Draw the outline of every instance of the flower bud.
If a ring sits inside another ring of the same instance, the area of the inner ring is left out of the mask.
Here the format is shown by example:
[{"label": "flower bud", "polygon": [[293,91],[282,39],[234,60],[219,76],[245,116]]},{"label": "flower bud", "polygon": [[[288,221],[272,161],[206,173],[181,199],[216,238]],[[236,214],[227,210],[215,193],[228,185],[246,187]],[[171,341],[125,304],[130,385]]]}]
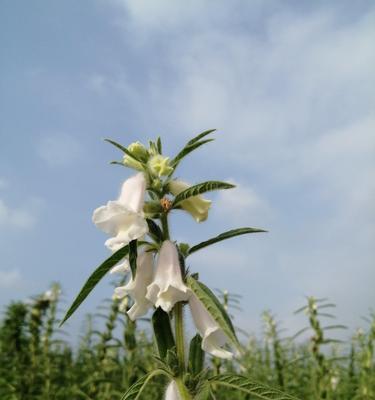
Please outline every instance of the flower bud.
[{"label": "flower bud", "polygon": [[[206,220],[208,216],[208,211],[211,205],[211,201],[204,199],[202,196],[198,195],[197,196],[193,196],[179,203],[182,208],[186,211],[191,214],[194,219],[198,222],[202,222]],[[171,193],[175,196],[181,192],[189,188],[190,185],[180,180],[174,180],[169,183],[169,189]]]},{"label": "flower bud", "polygon": [[147,160],[149,156],[148,152],[145,146],[141,143],[137,141],[130,144],[127,149],[136,157],[139,159],[146,161],[148,161]]},{"label": "flower bud", "polygon": [[139,171],[143,171],[144,169],[143,164],[138,161],[126,154],[123,158],[123,164],[128,167]]},{"label": "flower bud", "polygon": [[154,155],[148,162],[148,166],[150,171],[152,175],[159,177],[169,175],[172,171],[173,173],[173,169],[170,165],[169,157],[164,157],[161,155]]},{"label": "flower bud", "polygon": [[163,184],[161,180],[157,178],[155,179],[153,179],[152,182],[151,187],[156,190],[159,191],[161,191],[163,187]]}]

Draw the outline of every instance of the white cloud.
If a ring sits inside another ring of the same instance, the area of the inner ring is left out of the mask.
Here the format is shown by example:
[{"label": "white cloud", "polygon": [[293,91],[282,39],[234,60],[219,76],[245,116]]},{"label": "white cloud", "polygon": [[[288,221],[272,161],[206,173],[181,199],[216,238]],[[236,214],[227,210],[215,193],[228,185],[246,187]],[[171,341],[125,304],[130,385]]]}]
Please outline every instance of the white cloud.
[{"label": "white cloud", "polygon": [[0,288],[3,289],[15,289],[19,288],[22,284],[22,277],[20,273],[17,269],[14,269],[10,270],[6,270],[8,271],[0,270]]},{"label": "white cloud", "polygon": [[230,182],[236,185],[235,188],[228,190],[220,191],[213,205],[214,216],[218,218],[225,218],[231,221],[232,225],[241,224],[242,227],[251,223],[254,225],[265,224],[270,221],[273,211],[266,200],[257,193],[255,189],[246,184],[236,182],[234,179],[226,179],[225,181]]},{"label": "white cloud", "polygon": [[2,199],[0,197],[0,230],[9,228],[19,230],[27,230],[32,228],[37,224],[38,216],[40,211],[40,207],[43,203],[41,199],[33,198],[29,199],[24,205],[18,207],[10,206]]},{"label": "white cloud", "polygon": [[[115,0],[125,11],[123,22],[127,42],[140,54],[149,54],[145,59],[162,54],[159,67],[144,65],[141,85],[137,80],[129,82],[137,96],[135,111],[142,115],[147,108],[150,130],[155,125],[170,128],[183,127],[181,135],[213,127],[219,128],[221,133],[216,143],[215,161],[227,162],[228,173],[240,178],[242,185],[237,190],[221,192],[213,211],[218,216],[221,211],[226,217],[267,227],[271,214],[272,228],[266,244],[256,250],[256,257],[263,259],[274,276],[260,273],[257,279],[265,285],[275,278],[280,285],[273,285],[274,296],[288,290],[288,300],[281,301],[286,307],[306,294],[331,295],[344,309],[351,310],[352,320],[374,299],[369,283],[374,280],[372,242],[375,232],[375,186],[374,182],[375,162],[375,124],[373,111],[375,106],[375,54],[373,47],[375,6],[361,13],[343,15],[340,7],[332,5],[318,6],[304,12],[289,6],[276,6],[274,2],[218,2],[214,8],[211,1],[181,3],[162,1],[155,2],[153,13],[146,1],[135,2]],[[206,263],[214,266],[221,259],[231,262],[226,254],[219,253],[218,258]],[[366,295],[359,299],[353,297],[360,287]],[[124,80],[124,76],[112,77],[112,85]],[[123,96],[128,96],[133,91],[127,86]],[[251,182],[250,173],[257,178],[255,185]],[[244,265],[250,261],[238,260]],[[234,3],[240,11],[234,11]]]},{"label": "white cloud", "polygon": [[69,165],[77,161],[82,154],[82,149],[80,144],[75,137],[70,135],[64,134],[53,134],[41,137],[37,145],[37,151],[39,156],[50,165],[54,167],[60,167]]}]

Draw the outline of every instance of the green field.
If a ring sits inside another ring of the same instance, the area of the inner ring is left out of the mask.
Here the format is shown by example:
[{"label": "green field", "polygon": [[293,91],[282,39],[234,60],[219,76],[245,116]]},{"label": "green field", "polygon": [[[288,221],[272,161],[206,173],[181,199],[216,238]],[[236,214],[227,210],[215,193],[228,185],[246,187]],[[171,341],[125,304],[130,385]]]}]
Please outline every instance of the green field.
[{"label": "green field", "polygon": [[[41,295],[29,303],[14,302],[5,308],[1,322],[0,337],[0,400],[63,399],[120,399],[128,387],[146,373],[158,367],[158,360],[154,358],[155,350],[150,327],[142,322],[142,330],[118,309],[118,301],[106,300],[93,316],[87,316],[78,346],[74,346],[58,327],[60,314],[59,296],[51,296],[49,291],[49,296]],[[309,298],[304,308],[299,311],[306,314],[306,330],[291,338],[283,335],[270,312],[263,313],[263,336],[258,338],[247,336],[245,332],[239,332],[243,348],[243,354],[230,361],[206,357],[205,364],[210,370],[209,374],[234,372],[263,383],[279,388],[301,399],[353,399],[370,400],[375,398],[375,369],[374,354],[375,332],[375,315],[370,315],[363,328],[352,335],[352,340],[345,343],[334,339],[338,331],[344,327],[334,320],[334,305],[324,300]],[[139,399],[162,399],[166,384],[164,377],[156,377],[141,395]],[[215,392],[215,399],[256,399],[249,394],[234,391],[229,387],[221,386]],[[219,297],[229,312],[240,305],[238,297],[220,293]],[[54,293],[60,292],[56,285]]]}]

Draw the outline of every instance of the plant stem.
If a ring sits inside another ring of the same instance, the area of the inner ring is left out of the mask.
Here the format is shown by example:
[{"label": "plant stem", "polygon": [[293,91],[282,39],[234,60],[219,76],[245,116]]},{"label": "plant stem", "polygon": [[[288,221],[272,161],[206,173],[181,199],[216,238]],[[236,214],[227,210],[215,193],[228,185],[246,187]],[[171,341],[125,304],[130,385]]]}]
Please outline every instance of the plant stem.
[{"label": "plant stem", "polygon": [[[183,311],[183,306],[181,302],[177,302],[174,308],[175,332],[176,348],[180,369],[180,376],[182,376],[185,371],[185,357],[184,334]],[[162,213],[161,218],[160,216],[164,238],[164,240],[169,240],[169,231],[167,213]]]},{"label": "plant stem", "polygon": [[162,213],[160,218],[161,220],[162,228],[164,236],[164,240],[169,240],[170,236],[169,235],[169,229],[168,224],[167,213]]},{"label": "plant stem", "polygon": [[181,378],[178,378],[175,380],[177,385],[180,396],[182,400],[191,400],[192,398],[187,388],[183,382]]},{"label": "plant stem", "polygon": [[174,309],[175,329],[177,356],[179,361],[181,372],[183,373],[185,369],[185,356],[184,335],[183,312],[183,306],[181,302],[180,302],[175,305]]}]

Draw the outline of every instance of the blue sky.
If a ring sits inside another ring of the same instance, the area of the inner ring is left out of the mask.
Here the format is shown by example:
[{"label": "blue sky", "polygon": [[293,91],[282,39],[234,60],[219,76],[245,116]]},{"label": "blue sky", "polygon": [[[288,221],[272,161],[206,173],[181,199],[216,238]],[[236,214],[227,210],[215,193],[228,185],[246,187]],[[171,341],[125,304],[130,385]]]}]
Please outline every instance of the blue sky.
[{"label": "blue sky", "polygon": [[[173,215],[172,232],[175,238],[193,243],[238,226],[266,227],[270,233],[232,240],[196,254],[189,263],[207,284],[243,295],[243,311],[236,316],[237,324],[251,331],[259,330],[261,310],[272,309],[292,334],[304,321],[291,313],[303,303],[305,295],[324,296],[337,303],[339,320],[353,328],[362,324],[360,317],[374,305],[374,245],[375,95],[373,90],[375,82],[375,7],[373,1],[339,1],[323,2],[236,0],[231,2],[207,0],[184,2],[161,0],[153,1],[97,0],[52,2],[12,0],[0,2],[0,114],[0,305],[44,291],[53,280],[62,284],[66,301],[70,302],[91,270],[109,254],[103,245],[105,237],[91,222],[92,210],[117,196],[120,185],[130,172],[107,163],[120,155],[101,139],[108,136],[125,144],[162,135],[166,155],[174,155],[189,138],[208,128],[217,128],[217,140],[181,163],[179,177],[192,182],[215,179],[235,181],[237,189],[211,195],[214,204],[208,221],[200,226],[187,216]],[[105,279],[70,323],[77,327],[85,312],[92,311],[102,298],[111,296],[110,279]]]}]

